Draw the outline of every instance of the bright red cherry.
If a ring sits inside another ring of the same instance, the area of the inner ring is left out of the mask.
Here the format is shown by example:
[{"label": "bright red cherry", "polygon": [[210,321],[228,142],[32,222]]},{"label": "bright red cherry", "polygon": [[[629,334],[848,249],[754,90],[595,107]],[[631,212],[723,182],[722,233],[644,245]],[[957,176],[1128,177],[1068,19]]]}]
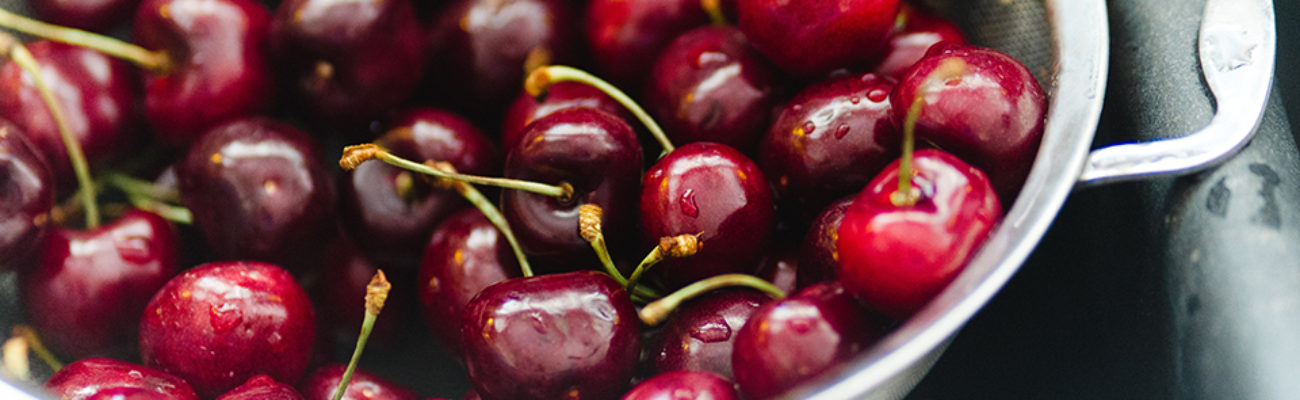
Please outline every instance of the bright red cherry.
[{"label": "bright red cherry", "polygon": [[488,286],[520,275],[518,263],[501,233],[476,209],[464,209],[441,222],[428,241],[419,269],[417,284],[424,320],[444,347],[458,353],[462,351],[460,321],[464,308],[475,295]]},{"label": "bright red cherry", "polygon": [[890,165],[860,193],[845,212],[838,231],[839,268],[838,278],[846,290],[865,300],[874,308],[896,318],[905,318],[924,305],[962,271],[967,261],[977,250],[1001,216],[1001,205],[989,182],[982,172],[951,155],[937,150],[924,150],[914,153],[912,181],[920,195],[915,205],[896,205],[891,198],[898,190],[899,169],[897,163]]},{"label": "bright red cherry", "polygon": [[[410,390],[359,368],[354,372],[342,398],[350,400],[416,400],[421,398]],[[302,380],[299,386],[305,400],[329,400],[333,399],[347,365],[335,363],[319,367]]]},{"label": "bright red cherry", "polygon": [[275,381],[274,379],[266,375],[258,375],[249,379],[243,384],[216,398],[216,400],[306,400],[293,386]]},{"label": "bright red cherry", "polygon": [[4,188],[0,193],[0,269],[14,269],[27,266],[31,256],[36,254],[48,232],[50,223],[48,216],[54,202],[55,191],[52,173],[43,156],[27,138],[21,129],[6,120],[0,119],[0,187]]},{"label": "bright red cherry", "polygon": [[125,22],[129,19],[134,8],[139,4],[140,0],[27,0],[28,5],[36,15],[46,22],[92,31],[102,31]]},{"label": "bright red cherry", "polygon": [[[50,395],[60,399],[77,400],[112,399],[106,395],[119,394],[128,394],[146,399],[161,398],[179,400],[195,400],[200,399],[185,380],[162,371],[123,361],[104,358],[88,358],[69,364],[54,374],[45,384],[45,388]],[[158,397],[146,397],[151,394],[161,395]]]},{"label": "bright red cherry", "polygon": [[615,0],[593,0],[586,7],[586,38],[599,71],[604,78],[627,90],[640,90],[657,56],[675,38],[693,28],[707,24],[709,20],[699,0],[643,0],[637,1]]},{"label": "bright red cherry", "polygon": [[701,371],[672,371],[657,375],[641,382],[623,396],[621,400],[668,400],[691,399],[736,400],[740,398],[733,384],[713,373]]},{"label": "bright red cherry", "polygon": [[900,0],[821,0],[801,1],[779,0],[737,0],[739,27],[759,51],[767,56],[781,69],[789,73],[805,77],[815,77],[842,68],[858,66],[879,58],[887,48],[887,41],[894,28]]},{"label": "bright red cherry", "polygon": [[916,62],[921,59],[932,45],[941,42],[948,42],[956,44],[966,44],[967,40],[961,30],[953,23],[923,8],[907,3],[903,3],[898,17],[903,23],[892,36],[885,57],[874,69],[875,74],[900,80]]},{"label": "bright red cherry", "polygon": [[306,370],[315,338],[314,312],[305,292],[288,272],[274,265],[257,262],[234,261],[205,264],[187,271],[169,281],[153,298],[144,311],[139,334],[141,357],[144,364],[182,377],[206,398],[212,398],[241,384],[253,376],[266,374],[281,382],[296,382]]},{"label": "bright red cherry", "polygon": [[733,379],[732,353],[736,335],[758,308],[771,300],[768,296],[756,291],[739,289],[711,292],[683,304],[671,314],[656,336],[656,347],[651,347],[655,371],[661,372],[684,370],[709,371],[727,379]]}]

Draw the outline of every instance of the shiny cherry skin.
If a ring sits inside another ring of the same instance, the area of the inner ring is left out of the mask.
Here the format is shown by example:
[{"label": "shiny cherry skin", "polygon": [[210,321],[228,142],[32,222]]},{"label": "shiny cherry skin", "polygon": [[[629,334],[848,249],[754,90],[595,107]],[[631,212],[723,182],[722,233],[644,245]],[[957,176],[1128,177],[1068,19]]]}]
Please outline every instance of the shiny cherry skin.
[{"label": "shiny cherry skin", "polygon": [[[348,235],[339,235],[324,248],[319,278],[309,290],[312,295],[322,330],[333,334],[335,340],[341,343],[354,343],[364,318],[366,287],[381,266],[373,262],[362,253]],[[395,343],[407,327],[402,317],[410,306],[405,300],[410,300],[409,294],[402,292],[408,289],[407,280],[399,280],[394,268],[383,266],[389,280],[398,280],[391,290],[383,311],[376,320],[369,341],[370,345],[381,345]]]},{"label": "shiny cherry skin", "polygon": [[[350,400],[417,400],[421,398],[410,390],[380,377],[358,367],[352,376],[343,398]],[[299,386],[304,398],[308,400],[332,400],[346,368],[344,364],[332,363],[316,369],[303,379]]]},{"label": "shiny cherry skin", "polygon": [[626,390],[634,374],[641,349],[638,317],[628,294],[618,283],[605,274],[593,271],[577,271],[564,273],[512,279],[485,288],[466,306],[462,328],[467,371],[476,391],[484,399],[611,399]]},{"label": "shiny cherry skin", "polygon": [[134,8],[139,4],[141,0],[27,0],[27,4],[41,20],[49,23],[91,31],[102,31],[120,25],[129,19]]},{"label": "shiny cherry skin", "polygon": [[894,128],[888,96],[894,85],[891,81],[869,73],[860,75],[846,75],[809,86],[784,105],[762,139],[757,159],[774,186],[782,211],[799,220],[806,221],[837,198],[856,193],[877,173],[897,157],[901,133]]},{"label": "shiny cherry skin", "polygon": [[574,65],[579,53],[578,21],[565,0],[456,0],[447,5],[434,20],[428,42],[430,62],[427,80],[433,87],[432,92],[444,94],[439,101],[448,103],[477,119],[498,115],[500,106],[508,103],[519,90],[529,68],[551,64]]},{"label": "shiny cherry skin", "polygon": [[683,370],[709,371],[727,379],[733,379],[732,353],[736,335],[758,308],[771,301],[769,297],[753,290],[732,289],[712,292],[682,304],[669,318],[656,335],[657,347],[651,348],[655,371],[660,373]]},{"label": "shiny cherry skin", "polygon": [[563,109],[582,107],[595,108],[618,116],[626,121],[632,121],[634,118],[626,108],[596,88],[579,82],[559,82],[550,86],[543,98],[538,99],[522,91],[506,111],[500,131],[502,148],[511,149],[517,145],[525,131],[525,127],[540,118]]},{"label": "shiny cherry skin", "polygon": [[474,296],[488,286],[520,275],[520,269],[516,259],[508,244],[493,224],[476,209],[464,209],[448,218],[438,225],[428,241],[419,269],[417,282],[422,314],[427,325],[444,347],[458,353],[462,351],[460,326],[459,322],[465,307]]},{"label": "shiny cherry skin", "polygon": [[705,26],[688,31],[669,44],[654,62],[645,91],[648,109],[664,127],[670,139],[678,145],[701,141],[722,143],[744,151],[752,150],[762,135],[772,109],[776,103],[776,73],[760,54],[751,48],[743,33],[731,26]]},{"label": "shiny cherry skin", "polygon": [[919,98],[924,104],[915,128],[918,140],[927,141],[968,161],[985,172],[1004,201],[1008,203],[1015,197],[1028,174],[1042,137],[1045,122],[1046,96],[1038,82],[1025,66],[1010,56],[995,50],[970,46],[941,43],[932,47],[924,58],[920,60],[900,82],[891,96],[894,123],[901,127],[911,104]]},{"label": "shiny cherry skin", "polygon": [[898,163],[891,164],[859,194],[845,212],[838,231],[839,264],[836,275],[846,290],[863,299],[874,308],[895,318],[906,318],[923,306],[961,272],[1000,218],[1002,209],[997,197],[984,174],[956,157],[938,150],[921,150],[914,155],[913,182],[921,194],[918,203],[912,206],[898,206],[891,202],[890,196],[898,190]]},{"label": "shiny cherry skin", "polygon": [[289,125],[260,117],[232,120],[212,129],[193,145],[179,163],[177,171],[182,201],[193,213],[195,226],[201,231],[210,250],[218,257],[228,259],[252,259],[285,264],[298,270],[304,256],[315,252],[323,240],[322,236],[334,232],[334,183],[317,152],[315,141],[305,133]]},{"label": "shiny cherry skin", "polygon": [[640,206],[643,237],[653,240],[663,237],[685,234],[700,234],[703,248],[695,255],[682,259],[667,259],[650,271],[668,288],[678,288],[707,277],[732,272],[749,273],[755,270],[773,235],[775,214],[771,190],[763,173],[755,163],[735,149],[717,143],[697,142],[679,147],[661,159],[648,170],[643,179]]},{"label": "shiny cherry skin", "polygon": [[270,108],[274,92],[266,53],[269,34],[270,14],[263,6],[252,0],[143,0],[136,12],[132,26],[134,41],[143,47],[168,54],[172,65],[169,71],[151,73],[145,80],[144,114],[158,139],[172,146],[187,146],[208,129],[229,119],[261,113]]},{"label": "shiny cherry skin", "polygon": [[155,214],[138,210],[130,210],[111,223],[90,230],[56,229],[44,244],[40,264],[20,275],[19,286],[27,320],[41,335],[43,341],[57,353],[73,359],[100,356],[124,357],[132,353],[140,316],[153,294],[179,271],[177,234],[167,221]]},{"label": "shiny cherry skin", "polygon": [[54,204],[55,186],[53,175],[44,157],[19,127],[0,118],[0,270],[26,268],[50,231],[49,213]]},{"label": "shiny cherry skin", "polygon": [[819,282],[835,280],[839,265],[838,244],[839,229],[845,212],[853,202],[856,196],[850,195],[842,198],[825,207],[813,221],[800,246],[798,264],[800,268],[797,275],[797,287],[803,288]]},{"label": "shiny cherry skin", "polygon": [[277,7],[271,27],[271,48],[280,82],[287,86],[289,101],[303,108],[309,118],[327,123],[354,125],[375,119],[407,99],[418,86],[425,68],[426,30],[416,17],[410,0],[347,1],[321,0],[286,0]]},{"label": "shiny cherry skin", "polygon": [[894,28],[900,0],[795,1],[781,0],[737,0],[738,25],[757,50],[769,57],[778,67],[790,74],[805,77],[818,77],[837,69],[862,65],[880,57],[887,48],[887,41]]},{"label": "shiny cherry skin", "polygon": [[[427,182],[417,173],[406,171],[379,161],[364,163],[352,172],[340,175],[341,221],[359,246],[373,259],[386,264],[405,264],[418,259],[420,251],[438,222],[469,204],[455,190],[436,188]],[[461,173],[487,176],[498,175],[502,157],[489,138],[468,121],[458,115],[439,109],[420,107],[401,111],[387,126],[387,131],[374,142],[399,156],[419,162],[428,160],[449,162]]]},{"label": "shiny cherry skin", "polygon": [[[139,78],[131,66],[123,61],[86,48],[45,40],[27,44],[28,50],[41,66],[42,78],[57,98],[72,135],[81,146],[88,161],[93,164],[102,164],[116,157],[140,139],[136,106]],[[33,81],[16,63],[9,62],[0,68],[0,117],[7,118],[22,128],[44,154],[59,181],[70,186],[74,181],[73,169],[57,126],[43,98],[37,90]]]},{"label": "shiny cherry skin", "polygon": [[569,201],[517,190],[503,190],[500,203],[503,214],[514,230],[520,244],[539,270],[553,271],[596,267],[598,262],[591,245],[580,237],[578,227],[578,209],[582,204],[595,203],[603,208],[603,230],[612,253],[618,254],[633,238],[635,231],[636,198],[642,166],[642,150],[631,127],[617,116],[590,108],[574,108],[555,112],[530,124],[518,145],[509,151],[505,168],[505,177],[556,185],[567,182],[574,188],[574,194]]},{"label": "shiny cherry skin", "polygon": [[306,400],[293,386],[275,381],[274,379],[266,375],[258,375],[249,379],[243,384],[227,392],[216,398],[216,400]]},{"label": "shiny cherry skin", "polygon": [[677,37],[689,30],[709,23],[709,19],[698,0],[648,0],[636,1],[614,0],[592,0],[587,6],[585,23],[587,40],[594,60],[602,77],[627,90],[639,90],[643,86],[657,55]]},{"label": "shiny cherry skin", "polygon": [[623,396],[621,400],[661,400],[694,399],[739,400],[739,395],[732,383],[710,372],[698,371],[670,371],[656,376],[638,383],[633,389]]},{"label": "shiny cherry skin", "polygon": [[201,265],[187,271],[167,282],[146,307],[140,326],[140,354],[144,364],[173,374],[186,380],[204,398],[212,398],[241,384],[253,376],[266,374],[281,382],[296,382],[306,370],[315,338],[314,312],[305,292],[286,270],[271,264],[249,261],[229,261]]},{"label": "shiny cherry skin", "polygon": [[768,303],[756,310],[748,322],[737,332],[732,357],[736,383],[747,398],[762,399],[774,397],[813,376],[847,359],[872,344],[882,333],[877,323],[872,321],[867,310],[863,307],[836,282],[827,282],[811,286],[783,300]]},{"label": "shiny cherry skin", "polygon": [[191,387],[185,380],[162,371],[128,362],[104,358],[86,358],[68,365],[54,374],[44,385],[48,394],[58,399],[85,400],[110,397],[95,397],[100,395],[127,394],[147,399],[141,392],[162,395],[164,399],[187,400],[198,400],[199,398]]},{"label": "shiny cherry skin", "polygon": [[901,7],[898,19],[903,22],[891,37],[883,60],[875,67],[874,72],[878,75],[900,80],[916,62],[922,58],[930,47],[939,42],[947,42],[965,45],[967,41],[961,29],[952,22],[924,8],[905,2]]}]

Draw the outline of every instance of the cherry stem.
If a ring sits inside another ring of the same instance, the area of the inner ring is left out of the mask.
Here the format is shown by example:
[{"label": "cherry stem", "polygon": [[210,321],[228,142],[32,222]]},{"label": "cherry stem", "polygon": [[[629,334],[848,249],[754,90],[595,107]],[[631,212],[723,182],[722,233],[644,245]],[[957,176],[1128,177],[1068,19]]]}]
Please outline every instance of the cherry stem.
[{"label": "cherry stem", "polygon": [[118,58],[124,59],[154,72],[165,73],[171,69],[171,63],[166,53],[154,51],[104,35],[77,29],[50,24],[22,16],[0,8],[0,26],[24,33],[55,41],[93,49]]},{"label": "cherry stem", "polygon": [[699,252],[703,248],[698,234],[685,234],[661,238],[658,245],[643,259],[633,272],[625,287],[634,288],[646,271],[666,258],[683,258],[691,256]]},{"label": "cherry stem", "polygon": [[193,219],[192,213],[187,208],[175,204],[180,202],[179,193],[175,190],[161,188],[151,182],[142,180],[117,172],[111,172],[104,177],[107,182],[126,194],[128,202],[134,207],[154,213],[172,222],[189,225]]},{"label": "cherry stem", "polygon": [[705,11],[709,18],[711,23],[716,26],[724,26],[729,24],[721,8],[719,0],[701,0],[700,3],[703,10]]},{"label": "cherry stem", "polygon": [[920,196],[914,189],[912,184],[913,172],[912,164],[914,152],[915,125],[920,115],[924,101],[918,95],[909,108],[904,122],[902,152],[899,169],[899,182],[898,191],[891,194],[890,199],[895,206],[902,207],[909,207],[916,204]]},{"label": "cherry stem", "polygon": [[579,206],[579,231],[582,238],[590,243],[606,272],[610,276],[627,289],[631,295],[642,300],[651,300],[661,298],[663,295],[645,286],[632,286],[614,264],[608,250],[601,225],[604,210],[598,205],[589,203]]},{"label": "cherry stem", "polygon": [[25,47],[10,35],[0,34],[0,45],[12,60],[30,76],[56,124],[79,185],[81,198],[84,210],[86,228],[91,229],[98,227],[100,223],[100,215],[96,202],[96,190],[91,179],[87,162],[79,142],[73,137],[65,115],[62,108],[53,92],[46,84],[43,78],[40,65]]},{"label": "cherry stem", "polygon": [[[479,191],[471,185],[465,182],[447,179],[443,179],[435,183],[452,187],[478,209],[502,234],[510,244],[524,277],[530,277],[534,275],[528,260],[508,223],[497,207]],[[455,173],[454,167],[449,162],[427,162],[426,167],[443,172]]]},{"label": "cherry stem", "polygon": [[528,76],[525,82],[525,90],[532,96],[536,98],[542,96],[552,84],[569,81],[583,83],[596,88],[612,98],[633,113],[635,117],[643,123],[654,137],[662,146],[665,154],[675,149],[660,126],[651,118],[647,112],[625,93],[606,81],[582,70],[567,66],[555,65],[536,68]]},{"label": "cherry stem", "polygon": [[344,372],[332,400],[341,400],[344,394],[362,354],[375,322],[382,309],[392,287],[382,270],[378,269],[366,287],[365,302],[365,313],[360,334],[357,341],[353,354]]},{"label": "cherry stem", "polygon": [[52,371],[57,372],[63,368],[64,364],[47,348],[46,348],[34,329],[26,325],[17,325],[12,328],[12,334],[18,337],[22,337],[26,342],[31,351],[37,355]]},{"label": "cherry stem", "polygon": [[663,322],[681,303],[712,291],[727,287],[746,287],[758,290],[777,300],[782,299],[786,296],[785,292],[771,283],[761,278],[746,274],[732,273],[710,277],[691,284],[665,297],[648,304],[639,312],[639,316],[643,323],[649,326],[655,326]]},{"label": "cherry stem", "polygon": [[345,147],[339,165],[346,170],[353,170],[362,163],[371,159],[376,159],[400,168],[444,179],[525,191],[546,196],[554,197],[563,202],[568,202],[573,196],[573,187],[567,183],[555,185],[505,178],[477,176],[437,170],[428,166],[397,156],[375,144],[362,144]]}]

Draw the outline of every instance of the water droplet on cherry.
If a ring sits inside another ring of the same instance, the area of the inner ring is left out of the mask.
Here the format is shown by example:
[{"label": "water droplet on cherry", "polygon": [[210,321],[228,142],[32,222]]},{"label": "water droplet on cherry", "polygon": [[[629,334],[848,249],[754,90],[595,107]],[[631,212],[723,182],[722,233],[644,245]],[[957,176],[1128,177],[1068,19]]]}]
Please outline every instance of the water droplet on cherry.
[{"label": "water droplet on cherry", "polygon": [[679,202],[683,213],[691,217],[698,217],[699,213],[699,209],[696,202],[694,189],[687,189],[681,196]]}]

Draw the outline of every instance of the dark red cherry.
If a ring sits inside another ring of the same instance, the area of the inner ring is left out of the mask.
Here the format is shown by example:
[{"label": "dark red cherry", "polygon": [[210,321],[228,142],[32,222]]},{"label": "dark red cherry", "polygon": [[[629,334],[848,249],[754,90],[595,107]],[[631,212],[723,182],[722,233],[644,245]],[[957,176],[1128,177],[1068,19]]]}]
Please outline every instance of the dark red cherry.
[{"label": "dark red cherry", "polygon": [[703,248],[695,255],[682,259],[667,259],[650,271],[668,287],[678,288],[700,279],[725,273],[754,271],[773,235],[775,215],[771,190],[762,172],[755,163],[733,148],[715,143],[697,142],[679,147],[652,166],[644,176],[640,201],[641,219],[644,237],[650,239],[687,234],[700,234]]},{"label": "dark red cherry", "polygon": [[897,27],[889,42],[884,58],[874,69],[875,74],[900,80],[916,62],[921,59],[932,45],[941,42],[948,42],[956,44],[966,44],[967,40],[959,27],[950,21],[933,13],[929,10],[904,2],[900,8],[898,20],[903,22],[901,27]]},{"label": "dark red cherry", "polygon": [[[340,188],[341,220],[356,242],[371,258],[386,263],[398,261],[406,263],[417,258],[437,223],[452,213],[468,205],[461,195],[452,190],[435,188],[417,174],[380,162],[366,162],[351,172],[342,175]],[[422,162],[428,160],[450,162],[459,172],[476,175],[497,175],[502,156],[489,139],[468,121],[452,113],[432,108],[416,108],[403,111],[387,126],[388,131],[374,142],[403,158]]]},{"label": "dark red cherry", "polygon": [[155,71],[146,78],[144,108],[145,115],[157,138],[169,145],[180,146],[188,145],[209,128],[233,118],[255,114],[270,109],[273,92],[269,66],[266,56],[270,17],[268,11],[260,4],[251,0],[143,0],[136,12],[132,26],[134,42],[148,49],[166,52],[172,67],[166,71]]},{"label": "dark red cherry", "polygon": [[851,195],[844,197],[825,207],[813,221],[801,244],[798,262],[797,287],[803,288],[819,282],[836,280],[836,272],[839,266],[839,258],[837,245],[840,226],[845,212],[854,200],[855,196]]},{"label": "dark red cherry", "polygon": [[887,41],[894,28],[900,0],[793,1],[785,0],[737,0],[739,27],[759,51],[767,56],[785,72],[805,77],[816,77],[837,69],[861,65],[878,59],[887,48]]},{"label": "dark red cherry", "polygon": [[[164,399],[185,400],[195,400],[200,399],[185,380],[162,371],[127,362],[104,358],[88,358],[69,364],[54,374],[45,384],[48,394],[56,398],[72,400],[107,399],[106,395],[119,394],[138,396],[142,399],[156,399],[140,392],[162,395]],[[137,397],[126,397],[133,400]]]},{"label": "dark red cherry", "polygon": [[208,246],[217,257],[228,259],[252,259],[281,263],[296,269],[306,255],[318,252],[324,235],[332,233],[334,224],[333,182],[317,151],[317,145],[307,134],[289,125],[256,116],[232,121],[213,128],[191,147],[179,164],[177,171],[183,203],[193,212],[195,225],[202,232]]},{"label": "dark red cherry", "polygon": [[266,375],[258,375],[249,379],[243,384],[216,398],[216,400],[306,400],[293,386],[275,381],[274,379]]},{"label": "dark red cherry", "polygon": [[618,116],[628,122],[634,118],[626,108],[596,88],[582,83],[565,81],[551,85],[543,99],[538,99],[522,91],[506,111],[500,132],[502,148],[508,150],[514,148],[521,139],[527,125],[540,118],[560,110],[579,107],[595,108]]},{"label": "dark red cherry", "polygon": [[630,391],[622,397],[622,400],[662,400],[695,399],[738,400],[739,396],[732,383],[710,372],[698,371],[672,371],[657,375],[638,384]]},{"label": "dark red cherry", "polygon": [[43,341],[57,353],[73,359],[100,356],[124,357],[133,353],[139,319],[152,295],[179,271],[176,232],[167,221],[155,214],[132,209],[111,223],[91,230],[56,229],[44,244],[41,260],[34,269],[23,271],[19,280],[23,307],[27,320],[40,334]]},{"label": "dark red cherry", "polygon": [[[101,164],[119,156],[141,138],[137,124],[138,118],[135,104],[139,91],[137,74],[130,65],[123,61],[86,48],[45,40],[29,43],[26,47],[41,66],[43,80],[57,98],[67,124],[90,163]],[[31,77],[11,61],[0,68],[0,117],[8,118],[23,129],[45,156],[59,181],[68,184],[73,182],[72,166],[57,126],[43,98],[37,90]]]},{"label": "dark red cherry", "polygon": [[0,270],[26,268],[45,239],[50,227],[49,213],[54,203],[55,185],[51,171],[44,157],[26,137],[21,129],[5,120],[0,119]]},{"label": "dark red cherry", "polygon": [[782,210],[797,219],[806,221],[837,198],[856,193],[887,164],[897,158],[900,135],[891,122],[889,95],[894,83],[869,73],[837,77],[809,86],[784,105],[762,139],[757,160],[775,188]]},{"label": "dark red cherry", "polygon": [[[416,400],[421,398],[408,389],[386,380],[363,369],[357,368],[354,372],[342,398],[349,400]],[[333,363],[318,368],[304,378],[299,387],[306,400],[332,400],[346,368],[344,364]]]},{"label": "dark red cherry", "polygon": [[171,400],[172,398],[167,395],[141,388],[131,387],[117,387],[99,391],[85,399],[88,400]]},{"label": "dark red cherry", "polygon": [[527,72],[534,67],[551,64],[571,64],[575,62],[581,39],[577,36],[578,22],[566,0],[456,0],[447,5],[434,20],[429,41],[430,64],[427,79],[441,99],[476,117],[498,115],[502,107],[518,92]]},{"label": "dark red cherry", "polygon": [[503,190],[501,197],[502,213],[509,222],[524,250],[536,264],[534,268],[552,271],[596,267],[598,261],[590,245],[578,234],[578,209],[582,204],[593,203],[603,208],[603,230],[612,249],[620,249],[629,242],[635,233],[635,205],[642,164],[642,150],[631,127],[619,117],[591,108],[573,108],[558,111],[529,124],[519,144],[508,154],[504,176],[511,178],[557,185],[567,183],[574,188],[574,196],[567,200],[516,190]]},{"label": "dark red cherry", "polygon": [[1046,95],[1029,70],[1012,57],[992,49],[941,43],[932,48],[905,76],[891,95],[894,122],[901,126],[913,102],[920,98],[922,110],[916,124],[917,139],[929,142],[968,161],[986,173],[999,194],[1009,203],[1017,193],[1028,173],[1042,137],[1046,107]]},{"label": "dark red cherry", "polygon": [[960,273],[1000,218],[1002,208],[992,187],[982,172],[951,155],[937,150],[924,150],[914,153],[912,180],[921,197],[913,206],[894,205],[890,196],[898,190],[899,164],[891,164],[859,194],[845,212],[838,231],[839,267],[836,274],[846,290],[865,300],[874,308],[896,318],[905,318],[923,306]]},{"label": "dark red cherry", "polygon": [[129,19],[134,8],[139,4],[140,0],[27,0],[27,4],[41,20],[51,23],[91,31],[102,31],[124,23]]},{"label": "dark red cherry", "polygon": [[691,29],[709,23],[709,18],[698,0],[645,0],[637,1],[615,0],[593,0],[586,7],[586,39],[601,76],[625,90],[639,90],[643,85],[657,56],[674,38]]},{"label": "dark red cherry", "polygon": [[[310,290],[323,331],[333,334],[335,340],[341,343],[354,343],[364,318],[366,287],[381,265],[371,262],[352,242],[349,236],[339,235],[324,248],[319,278]],[[402,291],[411,285],[403,285],[392,290],[382,312],[375,321],[369,340],[370,345],[394,343],[407,327],[403,318],[409,303],[400,300],[410,300],[410,295],[402,296]],[[393,273],[393,268],[385,267],[386,273]]]},{"label": "dark red cherry", "polygon": [[601,399],[614,397],[626,390],[634,373],[640,352],[639,319],[626,291],[608,275],[594,271],[578,271],[565,273],[510,279],[486,288],[466,306],[462,329],[467,370],[476,391],[486,400],[519,399]]},{"label": "dark red cherry", "polygon": [[758,399],[770,398],[843,361],[872,344],[881,333],[880,327],[868,317],[868,312],[836,282],[815,284],[783,300],[768,303],[757,310],[736,336],[732,358],[736,383],[747,398]]},{"label": "dark red cherry", "polygon": [[282,84],[288,88],[290,102],[295,106],[304,109],[309,117],[327,123],[358,124],[375,119],[407,99],[417,87],[425,68],[425,29],[416,17],[410,0],[345,1],[324,0],[286,0],[278,6],[271,28],[271,47],[276,59],[275,67]]},{"label": "dark red cherry", "polygon": [[645,92],[648,109],[664,127],[670,139],[678,144],[702,141],[722,143],[743,150],[751,150],[761,137],[770,113],[776,102],[776,73],[763,57],[753,50],[740,30],[730,26],[705,26],[690,31],[675,39],[654,62]]},{"label": "dark red cherry", "polygon": [[733,380],[732,352],[736,335],[760,306],[770,301],[769,297],[754,290],[732,289],[712,292],[682,304],[669,317],[657,334],[657,348],[652,348],[654,367],[657,372],[685,370],[708,371]]},{"label": "dark red cherry", "polygon": [[141,357],[145,365],[160,369],[185,379],[205,398],[212,398],[241,384],[253,376],[266,374],[281,382],[295,382],[303,375],[311,355],[315,332],[313,310],[304,291],[287,271],[274,265],[257,262],[234,261],[205,264],[187,271],[169,281],[153,298],[144,311],[139,336]]},{"label": "dark red cherry", "polygon": [[476,209],[464,209],[441,222],[428,241],[419,269],[418,290],[424,320],[444,347],[458,353],[462,351],[460,326],[459,322],[466,304],[479,292],[488,286],[520,275],[518,263],[508,244],[493,224]]}]

